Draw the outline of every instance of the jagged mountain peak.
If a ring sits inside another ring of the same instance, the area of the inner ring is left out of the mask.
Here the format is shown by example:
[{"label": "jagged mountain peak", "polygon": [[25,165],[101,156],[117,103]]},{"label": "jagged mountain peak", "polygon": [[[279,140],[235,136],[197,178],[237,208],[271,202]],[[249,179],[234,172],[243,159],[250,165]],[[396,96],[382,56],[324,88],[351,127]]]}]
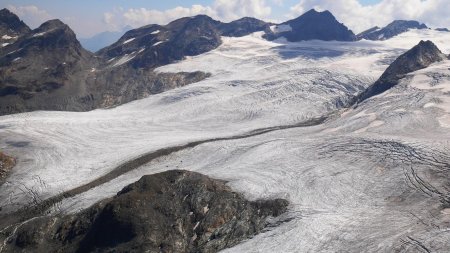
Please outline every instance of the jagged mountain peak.
[{"label": "jagged mountain peak", "polygon": [[389,76],[393,74],[399,76],[427,67],[431,64],[438,61],[445,59],[445,56],[440,50],[432,41],[428,40],[427,41],[421,40],[418,45],[415,46],[411,49],[397,58],[389,67],[383,75],[384,76]]},{"label": "jagged mountain peak", "polygon": [[303,14],[302,16],[325,16],[335,18],[333,14],[329,11],[327,10],[319,11],[314,8],[311,9]]},{"label": "jagged mountain peak", "polygon": [[0,10],[0,19],[2,20],[6,18],[15,18],[17,17],[18,19],[17,15],[12,12],[8,9],[6,8],[4,8]]},{"label": "jagged mountain peak", "polygon": [[269,30],[266,31],[266,38],[271,40],[283,37],[292,42],[306,40],[319,40],[330,41],[334,40],[339,41],[352,41],[356,40],[354,33],[336,19],[330,11],[324,11],[320,12],[313,9],[296,18],[285,22],[279,25],[271,26]]},{"label": "jagged mountain peak", "polygon": [[327,10],[322,11],[318,11],[314,9],[312,9],[306,12],[302,15],[292,20],[285,22],[285,24],[295,24],[295,23],[300,21],[300,22],[306,19],[316,19],[319,21],[323,21],[328,19],[330,21],[334,21],[338,22],[337,20],[331,12]]},{"label": "jagged mountain peak", "polygon": [[399,80],[405,77],[405,75],[427,67],[436,62],[438,62],[446,59],[446,57],[432,41],[426,40],[428,41],[421,40],[418,45],[415,46],[400,56],[391,64],[377,81],[358,97],[358,102],[359,102],[382,93],[397,85]]},{"label": "jagged mountain peak", "polygon": [[14,41],[11,41],[12,37],[19,37],[31,31],[31,30],[24,22],[20,20],[18,16],[13,13],[9,10],[5,8],[0,10],[0,42],[6,42],[10,43]]},{"label": "jagged mountain peak", "polygon": [[0,17],[6,16],[9,15],[14,15],[9,9],[5,8],[4,8],[0,10]]}]

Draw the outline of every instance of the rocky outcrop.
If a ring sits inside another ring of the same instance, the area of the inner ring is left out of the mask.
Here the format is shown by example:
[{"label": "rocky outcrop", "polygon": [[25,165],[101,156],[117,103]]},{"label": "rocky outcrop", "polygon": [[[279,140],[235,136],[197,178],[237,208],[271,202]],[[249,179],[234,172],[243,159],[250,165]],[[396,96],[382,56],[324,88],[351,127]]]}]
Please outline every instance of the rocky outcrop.
[{"label": "rocky outcrop", "polygon": [[0,51],[1,48],[13,43],[20,37],[30,32],[32,30],[14,14],[5,8],[5,9],[0,10]]},{"label": "rocky outcrop", "polygon": [[296,19],[291,20],[278,25],[271,26],[266,32],[265,37],[271,41],[280,37],[285,37],[287,40],[292,42],[308,40],[341,41],[352,41],[356,40],[354,33],[341,23],[338,22],[331,12],[327,11],[321,12],[317,12],[316,10],[312,9]]},{"label": "rocky outcrop", "polygon": [[182,171],[168,171],[162,173],[142,177],[139,181],[124,188],[115,197],[103,201],[78,214],[55,217],[39,217],[24,223],[15,230],[3,248],[3,252],[163,252],[216,252],[235,245],[243,240],[261,232],[268,225],[267,218],[271,216],[278,216],[286,211],[288,202],[280,199],[270,200],[248,201],[241,194],[234,192],[222,181],[213,179],[194,172]]},{"label": "rocky outcrop", "polygon": [[357,39],[378,40],[386,40],[405,32],[409,31],[411,29],[429,29],[425,24],[422,24],[416,21],[396,20],[383,28],[375,27],[361,33],[357,35]]},{"label": "rocky outcrop", "polygon": [[14,166],[15,164],[15,159],[4,154],[5,153],[0,152],[0,184],[2,184],[2,181],[6,178],[8,174]]},{"label": "rocky outcrop", "polygon": [[378,80],[361,94],[356,101],[361,102],[371,97],[382,93],[397,85],[399,80],[405,77],[409,73],[425,68],[436,62],[446,59],[446,57],[437,47],[432,41],[421,41],[419,44],[397,58],[386,70]]}]

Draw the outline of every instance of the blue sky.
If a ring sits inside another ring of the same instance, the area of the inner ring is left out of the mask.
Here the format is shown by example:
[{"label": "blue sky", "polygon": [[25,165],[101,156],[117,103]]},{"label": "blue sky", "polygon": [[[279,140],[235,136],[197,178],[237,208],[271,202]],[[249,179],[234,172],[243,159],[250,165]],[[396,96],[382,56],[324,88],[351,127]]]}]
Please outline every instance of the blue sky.
[{"label": "blue sky", "polygon": [[357,32],[375,25],[384,25],[394,19],[414,19],[438,26],[450,26],[450,13],[447,6],[449,0],[93,0],[89,1],[83,0],[42,0],[38,1],[32,0],[1,0],[0,8],[8,8],[17,14],[29,25],[34,28],[49,19],[57,18],[68,24],[76,32],[78,37],[88,37],[100,32],[108,30],[119,30],[126,26],[137,27],[151,23],[164,24],[180,17],[201,14],[206,14],[223,21],[229,21],[244,16],[251,16],[269,21],[280,22],[297,16],[311,8],[330,10],[339,20]]}]

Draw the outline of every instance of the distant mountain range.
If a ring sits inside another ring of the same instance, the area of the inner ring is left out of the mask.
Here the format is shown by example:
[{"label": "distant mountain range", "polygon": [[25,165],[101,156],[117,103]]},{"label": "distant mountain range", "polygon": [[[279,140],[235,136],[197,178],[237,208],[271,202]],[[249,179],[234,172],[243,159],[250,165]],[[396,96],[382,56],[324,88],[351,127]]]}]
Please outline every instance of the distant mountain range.
[{"label": "distant mountain range", "polygon": [[101,49],[114,43],[128,31],[132,29],[129,25],[120,31],[106,31],[95,35],[89,38],[81,38],[79,39],[82,46],[86,49],[92,52],[95,52]]},{"label": "distant mountain range", "polygon": [[319,12],[312,10],[295,19],[279,24],[268,23],[254,18],[244,18],[228,23],[221,22],[204,15],[182,18],[165,25],[149,25],[128,31],[115,42],[97,51],[101,44],[108,44],[121,33],[104,33],[82,42],[94,53],[85,50],[69,26],[58,20],[53,20],[46,22],[36,29],[32,30],[14,14],[5,8],[0,13],[0,115],[35,110],[59,110],[82,111],[114,106],[207,78],[210,74],[200,72],[171,74],[154,72],[155,68],[181,60],[188,56],[194,56],[213,50],[222,44],[222,36],[240,37],[256,32],[261,32],[266,39],[273,40],[284,38],[292,42],[305,40],[344,41],[354,41],[359,39],[380,40],[388,39],[410,29],[427,29],[425,25],[415,21],[395,21],[384,28],[374,28],[362,33],[357,36],[343,24],[338,22],[329,11]]}]

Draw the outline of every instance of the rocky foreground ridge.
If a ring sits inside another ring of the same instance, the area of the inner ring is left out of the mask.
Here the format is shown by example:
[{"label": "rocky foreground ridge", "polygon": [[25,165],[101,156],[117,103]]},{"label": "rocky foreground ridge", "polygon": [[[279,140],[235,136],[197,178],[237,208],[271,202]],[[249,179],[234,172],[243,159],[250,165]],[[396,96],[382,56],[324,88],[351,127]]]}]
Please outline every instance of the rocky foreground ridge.
[{"label": "rocky foreground ridge", "polygon": [[269,224],[267,218],[279,216],[287,211],[288,202],[283,199],[248,201],[240,194],[232,191],[225,183],[194,172],[174,170],[152,175],[144,176],[138,181],[124,188],[113,198],[104,200],[79,213],[71,215],[39,217],[25,222],[14,230],[6,233],[9,238],[2,252],[217,252],[225,248],[231,247],[243,240],[261,232]]}]

